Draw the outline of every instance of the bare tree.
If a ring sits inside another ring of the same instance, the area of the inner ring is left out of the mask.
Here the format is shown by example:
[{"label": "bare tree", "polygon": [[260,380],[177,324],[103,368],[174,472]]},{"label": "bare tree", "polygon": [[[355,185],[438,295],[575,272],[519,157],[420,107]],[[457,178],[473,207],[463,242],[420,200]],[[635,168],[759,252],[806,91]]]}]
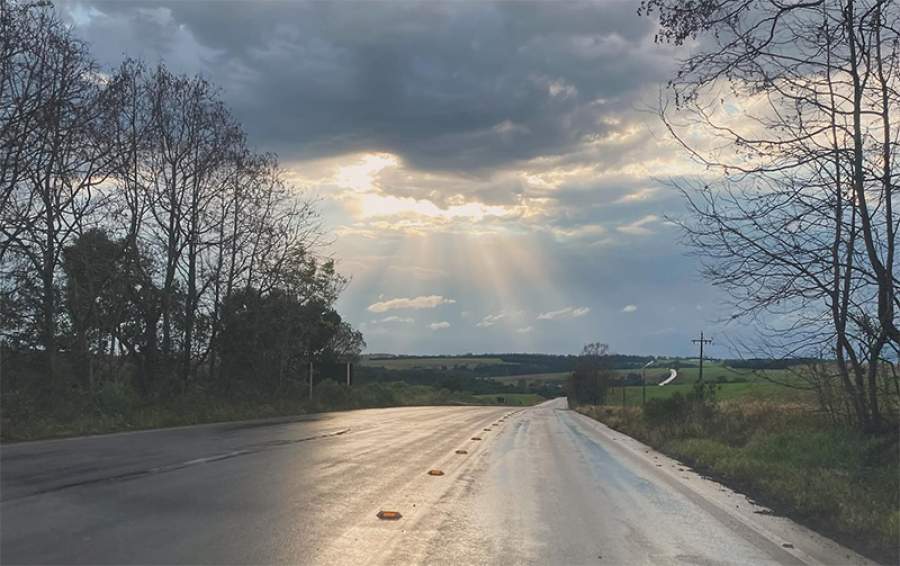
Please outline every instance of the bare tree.
[{"label": "bare tree", "polygon": [[[203,377],[217,378],[224,352],[219,335],[227,327],[230,341],[248,355],[254,349],[281,384],[299,359],[339,350],[350,357],[364,342],[332,308],[347,283],[324,252],[325,235],[316,200],[289,184],[276,156],[251,152],[241,128],[228,111],[217,88],[203,78],[172,74],[161,64],[151,68],[129,59],[108,75],[99,72],[83,43],[62,23],[49,3],[0,0],[0,265],[2,269],[0,337],[23,349],[40,349],[47,360],[47,391],[54,390],[58,354],[73,362],[77,378],[66,385],[94,387],[94,361],[117,356],[120,370],[129,361],[139,393],[175,393]],[[271,377],[240,372],[242,380],[268,381]]]},{"label": "bare tree", "polygon": [[867,431],[884,427],[882,402],[897,403],[896,396],[886,398],[880,363],[887,352],[895,358],[900,341],[895,253],[898,218],[895,208],[900,93],[898,89],[900,9],[896,3],[882,0],[646,0],[641,12],[658,15],[661,27],[657,40],[677,43],[700,39],[700,49],[684,61],[670,86],[673,102],[662,103],[660,114],[672,137],[713,173],[700,182],[673,181],[686,197],[691,218],[681,223],[686,241],[703,260],[703,274],[731,297],[735,319],[747,320],[762,330],[764,348],[781,356],[822,355],[833,360],[854,421]]},{"label": "bare tree", "polygon": [[108,176],[112,150],[106,135],[109,117],[105,85],[86,47],[58,18],[52,8],[42,5],[13,5],[3,2],[4,40],[0,97],[3,105],[2,136],[0,160],[3,164],[0,217],[0,259],[26,266],[24,270],[38,282],[39,310],[36,314],[42,345],[47,357],[47,385],[53,387],[56,370],[58,293],[56,280],[64,245],[85,228],[84,222],[102,201],[96,191]]}]

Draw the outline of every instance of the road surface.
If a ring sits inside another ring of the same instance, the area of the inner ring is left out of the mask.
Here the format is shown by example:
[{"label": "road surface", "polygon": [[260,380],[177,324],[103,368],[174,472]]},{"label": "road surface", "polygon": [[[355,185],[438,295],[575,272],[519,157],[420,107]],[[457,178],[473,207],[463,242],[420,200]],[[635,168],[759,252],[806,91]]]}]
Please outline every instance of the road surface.
[{"label": "road surface", "polygon": [[[693,564],[866,564],[865,559],[785,519],[765,514],[747,499],[697,475],[631,439],[568,409],[560,399],[532,408],[476,407],[423,407],[368,410],[2,446],[0,450],[0,561],[4,564],[308,564],[312,565],[493,564]],[[380,510],[400,511],[402,519],[386,522],[375,517]],[[430,469],[441,469],[443,476],[428,476]]]}]

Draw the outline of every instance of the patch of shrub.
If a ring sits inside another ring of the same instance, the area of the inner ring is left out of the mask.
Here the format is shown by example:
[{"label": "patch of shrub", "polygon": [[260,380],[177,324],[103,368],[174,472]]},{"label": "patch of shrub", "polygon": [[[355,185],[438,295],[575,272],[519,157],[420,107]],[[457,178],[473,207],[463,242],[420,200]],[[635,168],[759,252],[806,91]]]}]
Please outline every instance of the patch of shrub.
[{"label": "patch of shrub", "polygon": [[718,408],[716,401],[718,385],[701,383],[694,386],[692,390],[686,395],[677,392],[667,398],[649,399],[643,409],[643,417],[649,428],[658,432],[668,438],[674,437],[683,438],[692,433],[702,432],[707,426],[715,421]]}]

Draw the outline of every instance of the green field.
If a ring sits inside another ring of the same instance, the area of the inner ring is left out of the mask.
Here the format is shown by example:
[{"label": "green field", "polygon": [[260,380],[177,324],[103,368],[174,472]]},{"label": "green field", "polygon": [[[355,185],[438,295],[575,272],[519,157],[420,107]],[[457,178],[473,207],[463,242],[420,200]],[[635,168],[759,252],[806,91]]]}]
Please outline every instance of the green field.
[{"label": "green field", "polygon": [[[717,381],[720,377],[730,381],[740,377],[751,381],[765,377],[781,381],[789,380],[791,376],[791,370],[738,370],[715,364],[705,364],[703,373],[704,381]],[[677,369],[678,376],[672,384],[685,383],[693,383],[699,378],[699,367],[684,367]],[[668,377],[669,373],[666,366],[657,367],[652,366],[644,371],[648,383],[656,383]],[[641,370],[629,369],[621,369],[616,372],[626,376],[631,373],[641,374]]]},{"label": "green field", "polygon": [[421,369],[452,369],[456,366],[470,368],[474,368],[480,365],[517,365],[502,361],[500,358],[478,358],[437,357],[433,358],[399,358],[364,360],[360,362],[362,366],[371,367],[378,367],[390,370]]},{"label": "green field", "polygon": [[525,380],[527,384],[539,380],[543,382],[555,382],[559,383],[565,381],[570,372],[558,372],[556,373],[532,374],[515,375],[511,376],[494,377],[493,380],[501,383],[515,385],[520,380]]},{"label": "green field", "polygon": [[496,402],[497,397],[503,397],[505,400],[505,405],[534,405],[545,401],[546,399],[536,394],[521,394],[516,393],[512,394],[502,394],[480,395],[473,396],[485,404],[500,404]]},{"label": "green field", "polygon": [[[711,363],[704,365],[704,381],[714,382],[721,378],[731,381],[737,379],[746,380],[750,382],[758,381],[768,383],[767,378],[781,381],[790,382],[792,377],[791,370],[737,370]],[[570,372],[515,375],[492,378],[497,382],[514,385],[523,378],[528,383],[538,380],[549,383],[561,383],[565,381]],[[699,367],[687,367],[677,369],[678,377],[668,386],[682,384],[694,384],[699,376]],[[645,374],[648,385],[654,385],[670,376],[666,365],[647,368]],[[626,377],[630,374],[642,375],[640,369],[631,368],[614,370],[619,377]]]},{"label": "green field", "polygon": [[[717,399],[723,401],[742,399],[776,400],[782,403],[800,403],[815,402],[814,393],[810,391],[781,385],[767,380],[761,378],[745,383],[726,383],[718,384]],[[686,394],[693,388],[693,383],[674,383],[665,386],[649,385],[645,388],[647,399],[666,398],[677,392]],[[625,405],[638,405],[642,402],[643,388],[639,386],[627,386],[625,390]],[[607,405],[622,405],[622,387],[615,387],[610,389]]]}]

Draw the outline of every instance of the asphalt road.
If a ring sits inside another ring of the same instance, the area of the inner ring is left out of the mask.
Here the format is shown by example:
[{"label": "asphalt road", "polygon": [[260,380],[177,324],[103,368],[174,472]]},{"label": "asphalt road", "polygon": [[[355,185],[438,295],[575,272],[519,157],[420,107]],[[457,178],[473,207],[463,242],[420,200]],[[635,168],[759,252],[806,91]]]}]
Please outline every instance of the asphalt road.
[{"label": "asphalt road", "polygon": [[[3,446],[0,450],[0,562],[62,564],[304,564],[315,565],[518,564],[867,564],[862,557],[788,520],[770,515],[746,499],[586,417],[565,409],[564,399],[531,408],[475,407],[428,407],[370,410]],[[386,522],[375,517],[380,510],[400,511],[400,520]],[[428,476],[430,469],[442,469],[444,476]]]}]

